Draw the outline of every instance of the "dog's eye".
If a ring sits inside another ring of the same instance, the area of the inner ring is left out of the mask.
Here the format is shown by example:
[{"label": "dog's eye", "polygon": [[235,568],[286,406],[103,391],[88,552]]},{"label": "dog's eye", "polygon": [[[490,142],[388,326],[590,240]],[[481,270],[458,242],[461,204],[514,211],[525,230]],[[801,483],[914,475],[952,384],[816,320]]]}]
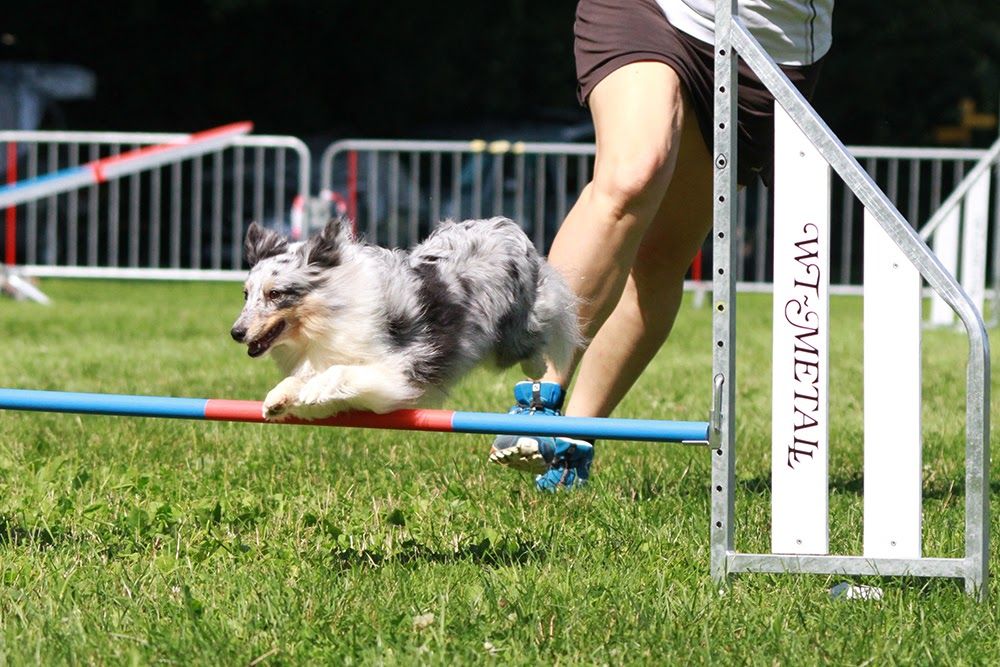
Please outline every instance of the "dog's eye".
[{"label": "dog's eye", "polygon": [[268,292],[268,299],[272,300],[276,300],[282,296],[282,291],[275,289],[273,289]]},{"label": "dog's eye", "polygon": [[244,289],[243,291],[243,295],[244,301],[247,301],[248,299],[248,290]]}]

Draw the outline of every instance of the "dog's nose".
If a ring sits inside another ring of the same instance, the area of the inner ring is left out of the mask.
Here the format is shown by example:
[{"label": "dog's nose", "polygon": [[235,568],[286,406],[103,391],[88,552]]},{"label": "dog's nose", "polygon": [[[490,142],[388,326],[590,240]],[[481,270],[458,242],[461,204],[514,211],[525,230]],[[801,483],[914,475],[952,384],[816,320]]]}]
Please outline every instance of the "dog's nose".
[{"label": "dog's nose", "polygon": [[235,341],[240,343],[244,342],[247,331],[246,328],[235,326],[231,330],[231,336]]}]

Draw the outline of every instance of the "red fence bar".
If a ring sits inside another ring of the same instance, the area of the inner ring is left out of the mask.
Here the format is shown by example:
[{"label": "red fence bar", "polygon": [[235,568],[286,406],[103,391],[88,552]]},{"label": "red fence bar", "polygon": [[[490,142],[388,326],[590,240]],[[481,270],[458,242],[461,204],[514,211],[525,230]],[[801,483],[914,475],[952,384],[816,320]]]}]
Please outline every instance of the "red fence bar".
[{"label": "red fence bar", "polygon": [[[16,262],[16,206],[13,205],[6,208],[5,219],[6,232],[5,237],[5,257],[4,261],[7,266],[14,266]],[[13,142],[7,142],[7,158],[6,162],[7,180],[7,184],[14,184],[17,180],[17,144]]]}]

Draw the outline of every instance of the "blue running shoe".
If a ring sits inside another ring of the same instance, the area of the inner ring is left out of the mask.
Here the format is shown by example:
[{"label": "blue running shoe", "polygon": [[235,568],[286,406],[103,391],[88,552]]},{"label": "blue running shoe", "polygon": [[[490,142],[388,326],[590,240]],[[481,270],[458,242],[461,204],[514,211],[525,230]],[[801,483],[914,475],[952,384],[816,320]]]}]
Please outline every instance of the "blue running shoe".
[{"label": "blue running shoe", "polygon": [[538,438],[543,457],[549,464],[546,472],[535,477],[536,487],[542,491],[555,492],[562,488],[578,488],[588,482],[594,454],[594,445],[586,441],[563,437],[555,438]]},{"label": "blue running shoe", "polygon": [[[490,450],[490,461],[499,464],[536,475],[536,486],[541,490],[550,491],[582,485],[587,482],[594,453],[594,446],[591,442],[565,437],[500,435],[496,437]],[[529,416],[536,414],[559,416],[564,397],[562,388],[555,383],[525,381],[516,384],[514,390],[515,404],[508,413]]]},{"label": "blue running shoe", "polygon": [[[489,458],[491,462],[534,474],[545,473],[550,463],[543,454],[542,441],[550,441],[554,439],[529,436],[501,435],[496,437],[491,447]],[[515,405],[509,410],[508,414],[529,416],[535,414],[558,416],[564,399],[562,387],[555,383],[523,381],[516,384],[514,388]],[[547,448],[554,453],[555,447],[553,443]]]}]

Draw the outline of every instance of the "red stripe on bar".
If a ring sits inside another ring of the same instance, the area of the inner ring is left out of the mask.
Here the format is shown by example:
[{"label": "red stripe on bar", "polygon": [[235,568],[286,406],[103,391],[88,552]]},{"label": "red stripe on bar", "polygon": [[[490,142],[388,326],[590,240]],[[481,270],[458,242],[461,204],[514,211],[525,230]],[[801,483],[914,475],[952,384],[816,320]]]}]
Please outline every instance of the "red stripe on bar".
[{"label": "red stripe on bar", "polygon": [[121,154],[100,159],[91,163],[99,182],[104,182],[104,168],[109,165],[126,161],[140,157],[164,152],[182,146],[193,144],[213,138],[220,135],[245,133],[251,131],[253,127],[253,123],[249,121],[244,121],[226,125],[192,134],[180,141],[173,143],[159,144],[135,149]]},{"label": "red stripe on bar", "polygon": [[251,422],[264,422],[262,415],[262,402],[253,401],[218,399],[207,399],[205,407],[205,419],[212,420]]},{"label": "red stripe on bar", "polygon": [[[417,410],[402,410],[382,415],[365,412],[348,412],[331,417],[312,421],[293,418],[281,421],[290,424],[335,426],[361,428],[411,430],[443,432],[452,432],[453,411],[441,410],[415,409]],[[267,423],[262,414],[262,403],[258,401],[249,401],[218,399],[208,399],[205,408],[205,420]]]},{"label": "red stripe on bar", "polygon": [[106,178],[103,167],[105,163],[101,160],[99,160],[89,164],[94,175],[95,181],[98,184],[106,182]]},{"label": "red stripe on bar", "polygon": [[[10,266],[16,265],[16,206],[10,206],[6,210],[5,263]],[[17,180],[17,144],[13,142],[7,142],[6,164],[7,168],[7,180],[8,184],[15,184]]]}]

